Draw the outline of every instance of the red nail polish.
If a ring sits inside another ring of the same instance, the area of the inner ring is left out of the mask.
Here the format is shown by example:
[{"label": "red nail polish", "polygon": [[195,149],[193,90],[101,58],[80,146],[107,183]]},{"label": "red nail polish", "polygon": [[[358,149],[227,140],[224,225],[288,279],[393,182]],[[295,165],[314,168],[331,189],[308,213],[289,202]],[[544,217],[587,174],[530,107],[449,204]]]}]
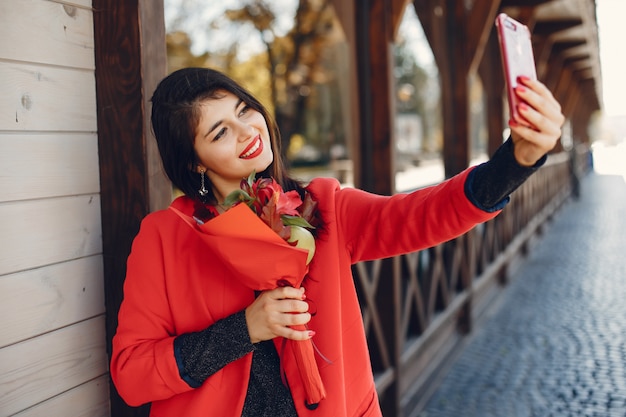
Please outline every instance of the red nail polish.
[{"label": "red nail polish", "polygon": [[516,90],[516,92],[521,93],[525,92],[527,90],[526,87],[525,87],[521,85],[517,85],[515,88]]},{"label": "red nail polish", "polygon": [[316,332],[312,330],[309,330],[308,333],[309,338],[313,338],[311,337],[315,336]]},{"label": "red nail polish", "polygon": [[529,109],[529,106],[525,103],[520,103],[519,106],[520,110],[521,110],[525,111]]}]

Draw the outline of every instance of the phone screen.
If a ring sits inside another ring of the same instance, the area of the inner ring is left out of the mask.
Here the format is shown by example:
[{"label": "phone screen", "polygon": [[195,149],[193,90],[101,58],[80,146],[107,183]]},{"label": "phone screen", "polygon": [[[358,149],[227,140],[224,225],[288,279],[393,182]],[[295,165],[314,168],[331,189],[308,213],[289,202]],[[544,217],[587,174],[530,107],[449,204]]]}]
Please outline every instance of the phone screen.
[{"label": "phone screen", "polygon": [[496,23],[504,73],[507,89],[509,108],[509,112],[512,118],[523,121],[517,110],[517,106],[520,102],[514,92],[515,87],[518,85],[518,77],[523,76],[533,79],[537,78],[532,46],[530,30],[521,23],[503,13],[496,18]]}]

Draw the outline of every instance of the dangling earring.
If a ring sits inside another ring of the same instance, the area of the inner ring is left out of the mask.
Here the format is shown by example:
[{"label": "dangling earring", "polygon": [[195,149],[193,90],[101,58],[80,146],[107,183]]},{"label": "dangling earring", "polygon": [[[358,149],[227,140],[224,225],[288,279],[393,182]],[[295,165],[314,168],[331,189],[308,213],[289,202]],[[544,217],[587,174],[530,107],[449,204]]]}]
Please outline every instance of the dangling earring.
[{"label": "dangling earring", "polygon": [[200,172],[201,178],[201,185],[199,190],[198,191],[199,195],[202,197],[206,196],[208,193],[208,191],[205,186],[205,172],[204,170]]}]

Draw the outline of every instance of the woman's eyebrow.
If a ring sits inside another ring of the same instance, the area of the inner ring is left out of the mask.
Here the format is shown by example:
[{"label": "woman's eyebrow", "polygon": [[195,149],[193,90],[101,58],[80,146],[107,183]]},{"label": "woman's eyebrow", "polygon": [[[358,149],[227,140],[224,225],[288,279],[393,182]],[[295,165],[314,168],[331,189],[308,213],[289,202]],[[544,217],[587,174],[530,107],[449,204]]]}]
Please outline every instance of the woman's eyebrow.
[{"label": "woman's eyebrow", "polygon": [[[219,120],[212,126],[206,134],[205,137],[207,136],[217,128],[222,122],[222,120]],[[243,101],[242,99],[239,99],[234,107],[234,111],[236,112],[237,108],[240,106]]]}]

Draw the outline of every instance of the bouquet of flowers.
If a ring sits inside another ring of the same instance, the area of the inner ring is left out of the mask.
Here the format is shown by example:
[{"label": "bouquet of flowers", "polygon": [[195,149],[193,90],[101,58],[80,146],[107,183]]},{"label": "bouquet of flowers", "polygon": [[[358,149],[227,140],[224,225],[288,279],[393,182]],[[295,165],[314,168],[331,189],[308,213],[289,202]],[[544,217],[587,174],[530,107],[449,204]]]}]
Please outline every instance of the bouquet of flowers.
[{"label": "bouquet of flowers", "polygon": [[[254,172],[246,179],[242,180],[240,189],[228,195],[223,205],[232,207],[227,211],[205,223],[197,222],[212,250],[216,251],[240,282],[253,290],[264,291],[287,285],[299,288],[315,252],[315,240],[312,233],[316,204],[307,193],[303,202],[296,190],[285,192],[273,178],[261,178],[256,181]],[[326,395],[315,359],[315,350],[312,340],[299,341],[283,339],[281,349],[281,368],[294,365],[305,389],[307,404],[312,410]],[[293,326],[295,330],[307,330],[305,325]]]},{"label": "bouquet of flowers", "polygon": [[253,171],[248,178],[241,181],[240,188],[227,196],[224,202],[224,206],[232,206],[242,202],[249,206],[258,217],[283,239],[297,247],[308,251],[307,266],[315,255],[315,241],[313,235],[308,229],[314,229],[311,223],[316,206],[316,202],[311,199],[310,195],[306,193],[305,202],[301,200],[300,196],[295,190],[284,192],[279,184],[273,178],[261,178],[255,181],[255,172]]}]

